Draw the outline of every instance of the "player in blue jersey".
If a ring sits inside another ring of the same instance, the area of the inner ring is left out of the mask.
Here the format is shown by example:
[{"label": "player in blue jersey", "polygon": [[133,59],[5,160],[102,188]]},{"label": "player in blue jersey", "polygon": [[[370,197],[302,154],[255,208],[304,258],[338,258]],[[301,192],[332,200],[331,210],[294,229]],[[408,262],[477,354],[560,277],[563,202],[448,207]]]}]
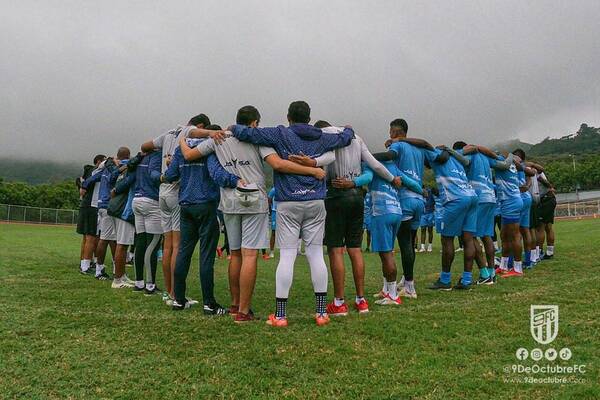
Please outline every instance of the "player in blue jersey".
[{"label": "player in blue jersey", "polygon": [[364,201],[363,225],[366,236],[366,246],[365,251],[370,253],[371,241],[371,230],[370,225],[371,227],[372,209],[372,204],[371,193],[367,190],[365,194]]},{"label": "player in blue jersey", "polygon": [[520,231],[523,238],[523,245],[525,256],[523,263],[524,269],[529,269],[532,267],[531,258],[531,253],[535,246],[530,231],[531,224],[530,220],[532,203],[533,198],[529,190],[531,185],[531,176],[535,175],[535,171],[525,165],[525,152],[521,149],[516,149],[512,152],[521,159],[521,167],[518,172],[521,195],[523,206],[520,217]]},{"label": "player in blue jersey", "polygon": [[[421,139],[407,138],[408,124],[404,119],[396,119],[390,123],[390,138],[386,143],[389,147],[388,151],[373,155],[380,161],[388,161],[393,160],[399,170],[422,186],[422,180],[424,167],[425,153],[433,149],[432,145]],[[403,273],[404,287],[400,292],[401,296],[416,298],[416,292],[414,288],[414,270],[415,252],[414,245],[417,231],[420,224],[420,220],[424,207],[424,203],[422,195],[410,191],[405,187],[401,187],[399,193],[399,199],[403,212],[402,223],[397,236],[401,254]],[[436,157],[440,157],[438,161],[442,162],[449,157],[448,153],[436,154]]]},{"label": "player in blue jersey", "polygon": [[512,163],[512,160],[499,161],[495,153],[491,152],[486,152],[484,147],[481,153],[477,146],[467,145],[465,142],[459,141],[453,144],[454,150],[461,152],[470,160],[470,164],[466,168],[467,176],[471,185],[475,191],[478,198],[477,213],[477,229],[474,237],[480,238],[484,246],[485,253],[485,257],[483,257],[479,243],[475,242],[476,258],[480,268],[480,274],[477,284],[491,285],[495,283],[495,270],[494,266],[495,252],[493,241],[494,229],[494,215],[496,207],[496,197],[495,193],[492,173],[492,169],[499,170],[505,170],[509,168]]}]

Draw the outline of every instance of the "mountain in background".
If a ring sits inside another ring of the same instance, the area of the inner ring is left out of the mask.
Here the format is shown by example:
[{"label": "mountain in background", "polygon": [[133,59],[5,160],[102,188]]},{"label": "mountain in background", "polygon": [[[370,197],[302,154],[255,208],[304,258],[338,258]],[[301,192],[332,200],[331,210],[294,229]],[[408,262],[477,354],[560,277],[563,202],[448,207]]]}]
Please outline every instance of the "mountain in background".
[{"label": "mountain in background", "polygon": [[76,177],[81,176],[83,168],[82,163],[33,160],[20,160],[8,158],[0,158],[0,177],[6,181],[19,182],[24,182],[30,184],[37,184],[61,182],[66,180],[74,182]]},{"label": "mountain in background", "polygon": [[528,154],[530,150],[534,145],[529,143],[523,142],[518,139],[513,139],[511,140],[495,144],[491,146],[491,149],[502,152],[506,151],[507,152],[511,152],[516,149],[521,148]]}]

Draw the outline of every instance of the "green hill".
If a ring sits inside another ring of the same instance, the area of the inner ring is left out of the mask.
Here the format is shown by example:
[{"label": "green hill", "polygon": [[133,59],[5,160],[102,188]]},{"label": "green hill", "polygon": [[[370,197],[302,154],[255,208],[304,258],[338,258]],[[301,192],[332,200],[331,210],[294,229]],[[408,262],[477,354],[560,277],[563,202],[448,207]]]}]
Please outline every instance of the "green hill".
[{"label": "green hill", "polygon": [[83,164],[78,163],[35,160],[20,160],[8,158],[0,158],[0,177],[9,182],[24,182],[30,184],[37,184],[61,182],[66,180],[73,181],[82,173]]},{"label": "green hill", "polygon": [[550,156],[572,154],[579,155],[600,153],[600,128],[591,127],[586,124],[582,124],[577,132],[572,134],[567,135],[560,138],[554,139],[548,137],[541,142],[532,146],[529,152],[533,156]]}]

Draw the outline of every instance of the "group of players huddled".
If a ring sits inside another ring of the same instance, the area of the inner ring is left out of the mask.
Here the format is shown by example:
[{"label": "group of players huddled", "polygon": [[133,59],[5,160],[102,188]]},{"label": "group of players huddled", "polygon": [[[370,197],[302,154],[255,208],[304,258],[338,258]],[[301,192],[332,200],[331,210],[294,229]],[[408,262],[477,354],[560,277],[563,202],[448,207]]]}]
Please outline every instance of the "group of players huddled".
[{"label": "group of players huddled", "polygon": [[[474,285],[494,285],[497,277],[520,277],[542,259],[554,256],[553,220],[556,203],[553,188],[540,165],[526,160],[523,150],[500,154],[482,146],[457,142],[451,147],[433,146],[423,139],[407,137],[408,125],[404,119],[393,119],[385,144],[387,151],[373,154],[350,126],[338,127],[321,120],[310,126],[310,106],[304,101],[291,102],[287,115],[288,125],[260,129],[260,112],[252,105],[238,109],[235,124],[224,130],[202,114],[142,145],[141,151],[132,157],[127,147],[120,147],[114,157],[97,156],[78,181],[81,198],[78,231],[82,236],[80,273],[93,274],[100,280],[111,279],[105,270],[106,251],[110,245],[113,258],[112,289],[128,288],[147,295],[162,294],[163,301],[174,310],[185,310],[198,302],[186,296],[186,280],[195,246],[199,243],[199,267],[204,315],[232,315],[236,324],[259,319],[250,308],[256,280],[259,251],[273,247],[273,235],[280,254],[276,274],[275,312],[267,317],[267,324],[278,327],[287,326],[287,302],[300,241],[304,246],[316,300],[315,318],[317,326],[329,323],[329,316],[346,316],[350,310],[344,298],[345,282],[344,252],[350,257],[356,292],[354,307],[359,314],[370,311],[364,287],[363,231],[367,229],[367,249],[380,255],[384,286],[375,296],[377,305],[400,306],[403,297],[417,299],[414,271],[415,251],[432,251],[432,227],[441,235],[442,252],[440,278],[428,287],[434,290],[470,289]],[[217,215],[221,213],[230,251],[228,271],[231,305],[228,309],[218,304],[214,292],[214,265],[220,235]],[[457,236],[464,254],[464,271],[453,284],[450,277]],[[322,246],[326,244],[334,290],[333,302],[327,302],[328,273]],[[163,292],[156,287],[157,257],[162,243]],[[425,166],[433,171],[437,187],[423,188],[423,177]],[[264,161],[272,167],[274,186],[268,193],[265,182]],[[394,244],[398,240],[403,274],[398,283]],[[130,256],[135,267],[135,280],[128,279],[124,268]],[[501,256],[497,260],[496,224],[500,224]],[[418,228],[422,229],[421,249],[415,248]],[[480,267],[477,281],[472,277],[473,261]],[[425,232],[429,232],[429,245],[425,248]]]}]

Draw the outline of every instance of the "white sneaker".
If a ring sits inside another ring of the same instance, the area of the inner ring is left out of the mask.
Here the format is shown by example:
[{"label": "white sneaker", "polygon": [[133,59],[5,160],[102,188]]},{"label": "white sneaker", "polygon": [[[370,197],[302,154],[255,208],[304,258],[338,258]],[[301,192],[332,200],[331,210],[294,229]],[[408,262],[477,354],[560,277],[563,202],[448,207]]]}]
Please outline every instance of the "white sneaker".
[{"label": "white sneaker", "polygon": [[400,297],[399,295],[396,299],[392,299],[391,297],[387,296],[383,298],[375,301],[375,304],[380,305],[395,305],[397,306],[402,304]]},{"label": "white sneaker", "polygon": [[195,305],[199,303],[200,302],[191,298],[187,297],[186,296],[187,303],[191,305]]},{"label": "white sneaker", "polygon": [[122,278],[124,277],[113,279],[111,286],[111,288],[116,289],[127,288],[131,288],[135,285],[129,283]]},{"label": "white sneaker", "polygon": [[405,287],[403,287],[398,294],[401,297],[403,297],[415,299],[417,298],[417,296],[416,292],[411,292],[407,291]]},{"label": "white sneaker", "polygon": [[129,278],[125,273],[121,278],[123,282],[125,282],[130,285],[135,285],[135,282]]}]

